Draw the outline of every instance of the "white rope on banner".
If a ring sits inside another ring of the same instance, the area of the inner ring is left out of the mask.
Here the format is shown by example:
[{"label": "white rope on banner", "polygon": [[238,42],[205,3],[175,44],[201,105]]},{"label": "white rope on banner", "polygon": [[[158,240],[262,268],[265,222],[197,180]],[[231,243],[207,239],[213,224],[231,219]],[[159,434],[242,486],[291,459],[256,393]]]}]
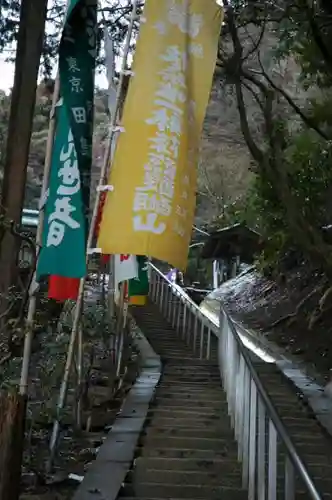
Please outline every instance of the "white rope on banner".
[{"label": "white rope on banner", "polygon": [[113,192],[114,190],[114,186],[112,185],[98,185],[96,189],[99,192]]}]

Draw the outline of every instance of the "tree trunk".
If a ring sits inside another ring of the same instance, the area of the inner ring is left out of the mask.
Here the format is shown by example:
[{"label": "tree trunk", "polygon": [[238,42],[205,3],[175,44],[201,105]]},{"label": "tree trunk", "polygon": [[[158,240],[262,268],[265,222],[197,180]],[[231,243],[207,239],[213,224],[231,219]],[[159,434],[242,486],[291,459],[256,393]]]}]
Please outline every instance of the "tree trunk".
[{"label": "tree trunk", "polygon": [[25,409],[26,411],[26,398],[17,394],[10,394],[0,393],[0,500],[18,500],[20,492],[20,485],[21,467],[24,439]]},{"label": "tree trunk", "polygon": [[[5,217],[20,225],[25,192],[26,176],[36,94],[37,81],[44,34],[47,9],[47,0],[22,0],[15,66],[15,75],[12,93],[4,173],[1,201],[1,210]],[[0,293],[6,294],[8,289],[15,281],[17,266],[18,244],[14,237],[7,232],[1,244],[0,277]],[[1,306],[2,312],[6,306]],[[1,299],[2,303],[7,301]]]}]

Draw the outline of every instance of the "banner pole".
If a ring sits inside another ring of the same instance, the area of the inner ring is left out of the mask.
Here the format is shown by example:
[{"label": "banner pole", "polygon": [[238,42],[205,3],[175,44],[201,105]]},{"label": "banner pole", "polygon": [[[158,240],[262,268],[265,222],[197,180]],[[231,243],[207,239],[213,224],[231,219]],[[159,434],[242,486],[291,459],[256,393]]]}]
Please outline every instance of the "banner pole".
[{"label": "banner pole", "polygon": [[[113,42],[108,30],[105,27],[105,47],[106,65],[108,84],[108,106],[111,119],[115,113],[116,97],[114,101],[114,93],[117,94],[117,89],[114,81],[115,69],[115,58]],[[109,309],[111,318],[114,318],[115,312],[115,293],[114,270],[114,258],[111,254],[108,265],[109,271],[110,298]],[[110,163],[112,164],[115,149],[116,137],[114,136],[112,140],[111,147],[111,152]],[[121,119],[120,112],[119,114],[119,119]],[[120,98],[122,97],[120,94]]]},{"label": "banner pole", "polygon": [[[46,205],[50,174],[56,125],[56,108],[60,95],[60,84],[59,69],[58,69],[54,85],[48,133],[46,146],[43,179],[40,198],[38,222],[36,237],[36,266],[42,244],[42,240],[44,223],[44,209]],[[28,311],[26,320],[24,346],[19,391],[22,396],[27,395],[28,387],[28,381],[29,367],[32,349],[34,319],[37,305],[36,294],[38,287],[36,279],[36,269],[35,269],[30,289]],[[70,0],[66,1],[65,18]]]},{"label": "banner pole", "polygon": [[[50,174],[54,140],[56,123],[56,107],[59,97],[60,84],[59,73],[57,73],[54,87],[48,134],[46,148],[46,152],[44,166],[43,180],[41,192],[39,212],[36,240],[36,263],[38,262],[38,258],[42,242],[42,238],[44,222],[44,215],[45,199],[47,195]],[[30,288],[30,294],[25,331],[24,347],[19,390],[21,395],[26,396],[28,389],[28,376],[32,347],[34,324],[34,320],[36,309],[36,293],[37,289],[36,274],[36,268]]]},{"label": "banner pole", "polygon": [[121,377],[121,368],[125,345],[126,335],[126,328],[128,305],[127,297],[128,285],[128,281],[125,281],[120,284],[120,292],[119,315],[117,325],[118,347],[117,357],[116,364],[116,372],[117,390],[119,390],[122,384]]},{"label": "banner pole", "polygon": [[81,323],[78,328],[77,343],[77,387],[76,410],[76,425],[77,429],[82,429],[82,406],[83,372],[84,357],[83,346],[83,327]]},{"label": "banner pole", "polygon": [[[106,147],[96,196],[88,235],[86,261],[88,262],[91,252],[100,199],[101,189],[104,185],[111,155],[111,147],[117,123],[117,119],[120,106],[122,90],[127,63],[134,23],[137,17],[136,13],[138,0],[133,0],[133,6],[125,44],[120,76],[116,97],[115,113],[111,120],[110,130]],[[84,276],[80,281],[78,297],[74,315],[70,341],[68,348],[64,374],[60,390],[57,407],[57,416],[54,422],[50,444],[50,456],[48,466],[49,471],[51,468],[55,452],[60,425],[59,416],[64,406],[67,393],[69,377],[73,360],[74,351],[84,295],[86,277]]]}]

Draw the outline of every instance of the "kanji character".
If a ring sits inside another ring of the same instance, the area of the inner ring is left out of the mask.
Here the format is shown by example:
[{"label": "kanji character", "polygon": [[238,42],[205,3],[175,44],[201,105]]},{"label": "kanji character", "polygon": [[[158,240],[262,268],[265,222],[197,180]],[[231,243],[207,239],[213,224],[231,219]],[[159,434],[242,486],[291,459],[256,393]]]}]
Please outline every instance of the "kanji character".
[{"label": "kanji character", "polygon": [[50,214],[49,218],[49,222],[55,221],[59,221],[70,227],[72,229],[76,229],[80,228],[80,224],[76,220],[71,217],[71,213],[76,211],[76,208],[70,203],[71,199],[68,197],[65,197],[56,199],[55,204],[55,208],[54,212]]},{"label": "kanji character", "polygon": [[133,227],[134,231],[139,232],[148,232],[159,235],[165,232],[166,228],[166,224],[162,222],[158,224],[157,223],[158,214],[152,212],[147,214],[145,220],[144,220],[142,216],[133,216]]}]

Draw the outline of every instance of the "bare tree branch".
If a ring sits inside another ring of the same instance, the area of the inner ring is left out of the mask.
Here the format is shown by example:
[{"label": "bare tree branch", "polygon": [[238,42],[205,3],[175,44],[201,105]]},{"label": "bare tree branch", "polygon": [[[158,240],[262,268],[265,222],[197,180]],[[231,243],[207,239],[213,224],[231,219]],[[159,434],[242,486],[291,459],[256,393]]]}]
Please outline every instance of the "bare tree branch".
[{"label": "bare tree branch", "polygon": [[237,100],[237,105],[239,113],[241,129],[249,150],[253,158],[259,163],[263,161],[264,157],[263,153],[257,145],[252,136],[249,125],[243,93],[241,79],[240,77],[241,73],[243,50],[238,34],[235,22],[233,10],[229,4],[228,0],[225,0],[225,6],[227,10],[227,19],[234,50],[234,54],[228,63],[234,76],[234,82]]},{"label": "bare tree branch", "polygon": [[264,108],[263,104],[258,95],[251,86],[246,82],[244,78],[242,78],[242,84],[252,95],[254,99],[260,108],[262,112],[264,112]]},{"label": "bare tree branch", "polygon": [[[248,53],[244,56],[243,61],[247,60],[250,56],[256,52],[260,46],[265,34],[267,22],[267,20],[266,15],[264,18],[263,25],[262,25],[260,33],[256,41],[253,38],[247,29],[246,28],[246,32],[248,36],[251,40],[253,44],[252,48],[248,51]],[[266,4],[265,6],[265,11],[266,9]]]},{"label": "bare tree branch", "polygon": [[307,0],[304,0],[303,5],[305,9],[313,37],[313,38],[323,57],[325,61],[329,66],[332,70],[332,56],[321,35],[320,29],[315,19],[314,4]]},{"label": "bare tree branch", "polygon": [[[263,65],[261,61],[260,55],[258,53],[258,57],[262,73],[262,75],[267,81],[272,88],[283,96],[284,98],[295,112],[297,114],[301,117],[302,120],[308,128],[313,130],[325,140],[330,140],[329,136],[308,116],[304,113],[287,92],[287,91],[275,84],[265,70]],[[248,73],[247,76],[248,79]]]}]

